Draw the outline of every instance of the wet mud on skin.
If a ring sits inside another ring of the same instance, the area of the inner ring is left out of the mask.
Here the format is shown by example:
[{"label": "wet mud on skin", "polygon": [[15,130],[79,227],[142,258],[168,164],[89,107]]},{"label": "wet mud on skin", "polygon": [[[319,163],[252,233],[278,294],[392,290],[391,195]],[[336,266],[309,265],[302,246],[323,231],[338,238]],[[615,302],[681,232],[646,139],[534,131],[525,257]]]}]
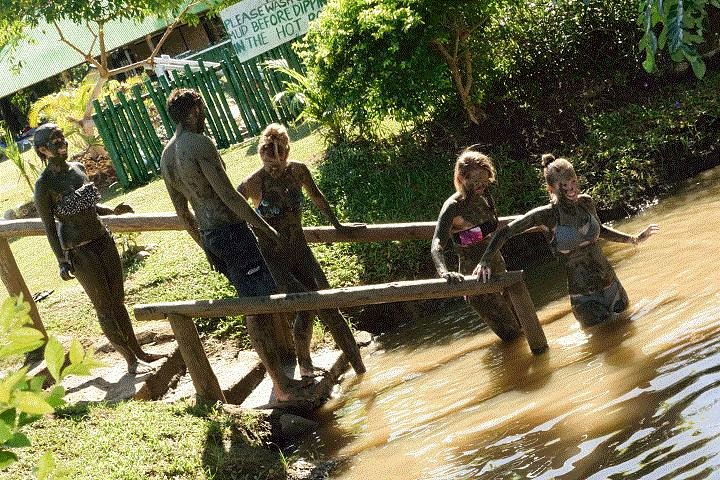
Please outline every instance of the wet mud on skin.
[{"label": "wet mud on skin", "polygon": [[566,289],[557,286],[557,264],[534,274],[529,282],[550,347],[544,355],[532,356],[520,339],[505,345],[483,326],[469,306],[405,321],[402,327],[377,339],[377,351],[365,356],[368,373],[342,385],[343,393],[318,413],[321,428],[298,452],[322,459],[342,459],[329,477],[344,479],[388,478],[419,479],[509,478],[571,479],[642,478],[712,478],[720,476],[720,324],[720,257],[717,253],[717,233],[720,229],[720,168],[715,168],[686,183],[674,196],[663,200],[636,217],[613,224],[622,231],[637,232],[649,223],[659,223],[663,231],[640,246],[604,243],[602,247],[630,296],[628,318],[583,330],[572,315]]}]

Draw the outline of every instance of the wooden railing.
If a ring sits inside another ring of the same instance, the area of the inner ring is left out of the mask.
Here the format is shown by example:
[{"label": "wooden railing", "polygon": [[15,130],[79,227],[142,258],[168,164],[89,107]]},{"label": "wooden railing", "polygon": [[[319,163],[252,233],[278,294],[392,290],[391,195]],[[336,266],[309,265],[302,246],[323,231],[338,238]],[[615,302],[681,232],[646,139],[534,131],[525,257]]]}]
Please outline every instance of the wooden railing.
[{"label": "wooden railing", "polygon": [[[24,299],[30,303],[30,315],[36,328],[45,334],[45,329],[35,304],[14,257],[8,241],[9,238],[31,236],[45,236],[45,229],[40,219],[25,219],[21,220],[0,220],[0,276],[10,296],[16,296],[22,294]],[[307,227],[303,229],[306,239],[312,243],[393,241],[416,240],[428,240],[432,238],[436,222],[416,222],[414,223],[380,224],[369,225],[364,229],[341,232],[330,226],[314,227]],[[170,231],[184,229],[175,213],[154,213],[152,214],[127,214],[119,216],[102,216],[103,223],[115,232]],[[510,220],[517,217],[504,217],[499,220]]]},{"label": "wooden railing", "polygon": [[206,356],[193,319],[201,317],[208,318],[245,314],[265,314],[363,306],[373,304],[507,292],[523,329],[527,341],[533,354],[540,354],[547,349],[547,342],[528,291],[521,271],[513,271],[498,275],[486,283],[479,282],[476,277],[466,276],[463,282],[451,284],[443,279],[434,279],[396,282],[299,293],[214,300],[196,300],[135,305],[134,312],[137,320],[149,320],[168,319],[198,395],[206,401],[226,401],[223,392]]}]

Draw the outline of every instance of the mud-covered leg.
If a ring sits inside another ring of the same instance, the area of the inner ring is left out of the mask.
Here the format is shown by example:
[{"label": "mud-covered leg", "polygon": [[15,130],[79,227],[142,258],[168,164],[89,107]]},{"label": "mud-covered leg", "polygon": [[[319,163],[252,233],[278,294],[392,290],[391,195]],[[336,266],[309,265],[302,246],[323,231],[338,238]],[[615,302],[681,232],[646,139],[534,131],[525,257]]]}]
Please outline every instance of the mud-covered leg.
[{"label": "mud-covered leg", "polygon": [[314,315],[309,312],[297,312],[293,326],[293,336],[296,353],[301,376],[312,376],[314,372],[310,351],[310,346],[312,337],[313,323]]},{"label": "mud-covered leg", "polygon": [[272,381],[274,386],[273,391],[278,401],[286,401],[297,398],[302,398],[303,394],[301,381],[291,379],[286,376],[282,368],[281,356],[277,349],[273,336],[272,320],[270,315],[255,315],[246,317],[246,324],[249,336],[254,349],[258,355]]},{"label": "mud-covered leg", "polygon": [[328,329],[337,345],[344,354],[356,373],[361,374],[367,372],[362,360],[359,348],[350,328],[348,324],[339,311],[327,310],[318,311],[318,316]]},{"label": "mud-covered leg", "polygon": [[590,327],[605,322],[611,318],[612,314],[606,305],[605,305],[600,302],[590,301],[579,303],[573,303],[572,308],[573,314],[583,327]]},{"label": "mud-covered leg", "polygon": [[[132,323],[124,303],[125,298],[124,293],[124,283],[121,260],[114,243],[110,237],[103,244],[103,252],[100,256],[103,262],[104,272],[107,279],[109,296],[106,300],[111,306],[112,314],[118,329],[120,331],[125,342],[124,346],[128,349],[142,362],[150,363],[164,357],[164,355],[146,353],[142,349],[136,337]],[[137,370],[137,365],[134,370]]]},{"label": "mud-covered leg", "polygon": [[522,331],[519,323],[514,313],[506,299],[501,294],[484,294],[467,298],[468,303],[471,305],[481,318],[502,341],[508,342],[522,335]]}]

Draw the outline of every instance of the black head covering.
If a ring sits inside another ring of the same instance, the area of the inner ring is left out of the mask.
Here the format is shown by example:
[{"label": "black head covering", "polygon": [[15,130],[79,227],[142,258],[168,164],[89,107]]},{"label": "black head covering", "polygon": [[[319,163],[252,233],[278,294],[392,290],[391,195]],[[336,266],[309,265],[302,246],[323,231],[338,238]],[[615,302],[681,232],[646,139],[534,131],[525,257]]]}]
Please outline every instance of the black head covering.
[{"label": "black head covering", "polygon": [[41,146],[45,146],[48,142],[54,132],[60,130],[60,128],[57,124],[51,123],[45,123],[45,124],[38,126],[35,130],[33,138],[33,143],[36,148]]}]

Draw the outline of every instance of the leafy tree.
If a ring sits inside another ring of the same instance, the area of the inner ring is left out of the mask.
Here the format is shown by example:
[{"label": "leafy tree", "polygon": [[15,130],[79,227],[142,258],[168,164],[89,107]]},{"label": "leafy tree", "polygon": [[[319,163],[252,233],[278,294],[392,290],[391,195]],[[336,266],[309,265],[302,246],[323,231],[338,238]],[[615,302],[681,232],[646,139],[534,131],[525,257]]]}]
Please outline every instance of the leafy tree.
[{"label": "leafy tree", "polygon": [[482,116],[483,86],[496,70],[492,48],[494,36],[502,26],[504,11],[515,3],[511,0],[492,1],[488,0],[346,0],[329,2],[318,21],[313,23],[305,39],[306,49],[301,53],[308,70],[308,78],[328,95],[354,125],[362,130],[376,126],[388,115],[400,121],[415,120],[431,113],[445,99],[459,102],[469,121],[477,123]]},{"label": "leafy tree", "polygon": [[[0,378],[0,471],[4,469],[17,460],[16,449],[30,446],[30,442],[24,431],[28,425],[65,404],[64,400],[65,390],[60,384],[43,390],[44,377],[40,376],[32,377],[28,375],[28,367],[25,366],[16,371],[10,371]],[[0,361],[30,352],[42,346],[45,342],[43,334],[31,326],[33,321],[29,318],[30,305],[20,297],[6,299],[0,308]],[[45,345],[44,356],[48,371],[57,382],[70,375],[89,375],[92,368],[100,365],[93,357],[77,340],[73,340],[68,355],[69,364],[65,362],[65,350],[56,338],[50,337]],[[37,474],[39,478],[49,478],[55,468],[55,463],[50,453],[46,453],[39,461]]]},{"label": "leafy tree", "polygon": [[639,44],[641,50],[645,52],[644,68],[649,72],[656,71],[656,56],[658,52],[666,49],[673,61],[677,62],[688,61],[696,77],[700,78],[704,76],[706,67],[699,47],[707,41],[709,33],[715,35],[719,32],[710,32],[709,17],[710,9],[720,9],[720,0],[640,0],[638,22],[644,32]]},{"label": "leafy tree", "polygon": [[[116,75],[142,66],[151,66],[155,57],[171,32],[183,22],[197,23],[199,17],[191,12],[200,2],[196,0],[178,2],[174,0],[115,0],[93,1],[57,0],[0,0],[0,47],[4,47],[11,54],[20,42],[27,39],[26,35],[29,28],[37,27],[45,23],[56,30],[62,42],[70,49],[78,53],[88,63],[96,68],[99,74],[99,78],[92,92],[83,117],[87,126],[92,114],[92,101],[98,96],[105,82]],[[141,21],[149,17],[169,18],[169,25],[151,53],[147,58],[123,67],[110,68],[108,52],[105,41],[105,27],[108,22],[119,20]],[[61,26],[64,21],[86,26],[93,40],[89,47],[75,44],[66,38]],[[207,4],[214,13],[221,7],[221,3],[210,0]]]}]

